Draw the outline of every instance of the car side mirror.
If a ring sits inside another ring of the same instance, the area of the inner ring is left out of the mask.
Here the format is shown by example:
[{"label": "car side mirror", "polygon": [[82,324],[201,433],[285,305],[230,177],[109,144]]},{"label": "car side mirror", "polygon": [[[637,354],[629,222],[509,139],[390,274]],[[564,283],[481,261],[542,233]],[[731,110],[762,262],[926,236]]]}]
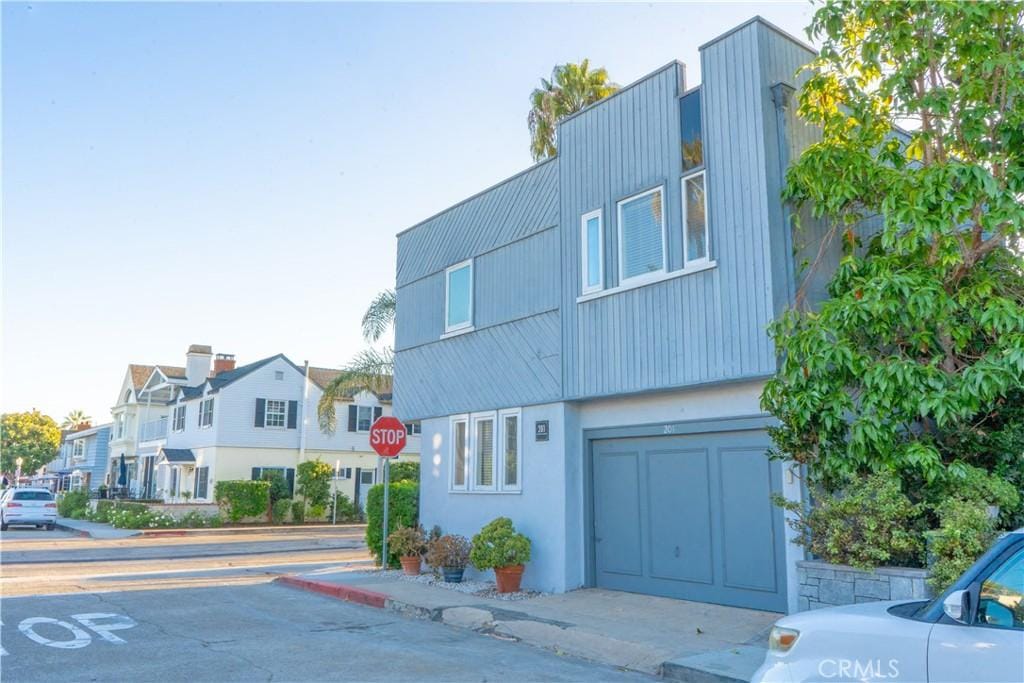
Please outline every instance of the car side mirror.
[{"label": "car side mirror", "polygon": [[950,593],[943,601],[943,612],[950,618],[959,623],[966,624],[970,610],[970,593],[966,590],[958,590]]}]

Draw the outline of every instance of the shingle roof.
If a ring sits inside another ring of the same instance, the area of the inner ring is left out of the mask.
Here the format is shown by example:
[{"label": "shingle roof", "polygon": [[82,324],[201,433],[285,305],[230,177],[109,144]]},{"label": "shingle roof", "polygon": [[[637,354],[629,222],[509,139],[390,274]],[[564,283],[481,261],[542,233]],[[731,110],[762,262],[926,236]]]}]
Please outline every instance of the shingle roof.
[{"label": "shingle roof", "polygon": [[186,371],[183,367],[164,365],[159,365],[131,364],[128,366],[132,377],[132,383],[135,390],[141,390],[157,366],[168,378],[180,379],[184,379],[186,375]]},{"label": "shingle roof", "polygon": [[[342,371],[338,369],[324,368],[310,366],[309,371],[310,381],[323,390],[329,383],[340,375]],[[387,381],[388,391],[376,394],[379,400],[386,401],[391,401],[391,382]],[[354,391],[349,393],[350,398],[357,392]]]}]

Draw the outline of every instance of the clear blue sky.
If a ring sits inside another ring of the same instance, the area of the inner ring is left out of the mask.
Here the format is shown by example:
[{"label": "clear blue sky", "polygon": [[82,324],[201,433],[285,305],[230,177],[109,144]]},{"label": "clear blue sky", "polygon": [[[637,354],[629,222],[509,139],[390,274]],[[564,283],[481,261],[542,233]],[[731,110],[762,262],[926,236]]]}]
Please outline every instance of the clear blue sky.
[{"label": "clear blue sky", "polygon": [[198,342],[237,355],[241,364],[282,351],[298,363],[338,366],[360,349],[359,316],[376,292],[393,285],[396,232],[529,165],[526,119],[529,93],[554,64],[588,57],[623,85],[676,58],[686,62],[691,86],[700,80],[697,46],[757,13],[802,38],[812,10],[807,3],[606,5],[532,4],[58,4],[5,2],[2,9],[3,277],[4,290],[2,411],[40,409],[59,418],[76,407],[105,422],[128,362],[183,364],[186,346]]}]

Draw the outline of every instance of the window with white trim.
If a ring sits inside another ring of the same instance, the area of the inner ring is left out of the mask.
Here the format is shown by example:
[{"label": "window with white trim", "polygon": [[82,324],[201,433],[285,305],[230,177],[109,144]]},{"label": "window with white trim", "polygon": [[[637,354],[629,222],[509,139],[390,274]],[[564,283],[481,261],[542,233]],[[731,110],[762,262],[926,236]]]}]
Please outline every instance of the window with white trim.
[{"label": "window with white trim", "polygon": [[406,429],[407,435],[412,436],[416,435],[417,436],[421,434],[421,423],[416,422],[414,423],[403,423]]},{"label": "window with white trim", "polygon": [[453,416],[450,420],[450,441],[452,448],[450,479],[450,490],[454,492],[517,493],[521,491],[521,413],[518,408],[468,415]]},{"label": "window with white trim", "polygon": [[72,459],[76,461],[84,460],[85,456],[85,443],[84,439],[78,439],[73,442],[72,453]]},{"label": "window with white trim", "polygon": [[287,412],[287,401],[279,400],[267,399],[266,402],[264,426],[268,428],[284,428],[286,424]]},{"label": "window with white trim", "polygon": [[619,279],[620,284],[635,279],[666,271],[665,223],[663,209],[663,191],[661,186],[621,200],[617,205],[618,217]]},{"label": "window with white trim", "polygon": [[683,225],[685,260],[687,264],[695,262],[706,261],[708,257],[708,240],[706,214],[705,172],[702,170],[682,178],[683,214]]},{"label": "window with white trim", "polygon": [[473,260],[468,260],[445,269],[445,333],[451,332],[472,327],[473,293]]},{"label": "window with white trim", "polygon": [[183,404],[175,406],[173,410],[172,431],[177,432],[182,432],[185,428],[186,406]]},{"label": "window with white trim", "polygon": [[201,402],[200,407],[199,426],[202,428],[206,428],[212,426],[214,398],[210,397]]},{"label": "window with white trim", "polygon": [[373,422],[373,406],[357,406],[357,417],[356,432],[369,432]]},{"label": "window with white trim", "polygon": [[581,263],[582,293],[586,294],[603,289],[604,283],[603,263],[604,259],[603,232],[603,217],[601,208],[581,216]]}]

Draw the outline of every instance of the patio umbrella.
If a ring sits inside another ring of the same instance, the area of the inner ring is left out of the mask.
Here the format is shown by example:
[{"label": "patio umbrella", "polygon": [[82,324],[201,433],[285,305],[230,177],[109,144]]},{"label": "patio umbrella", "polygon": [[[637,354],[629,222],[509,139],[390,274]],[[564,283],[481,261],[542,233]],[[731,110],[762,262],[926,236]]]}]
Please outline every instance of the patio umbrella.
[{"label": "patio umbrella", "polygon": [[117,485],[122,487],[127,485],[127,466],[124,454],[122,453],[120,457],[119,468],[119,477],[118,475]]}]

